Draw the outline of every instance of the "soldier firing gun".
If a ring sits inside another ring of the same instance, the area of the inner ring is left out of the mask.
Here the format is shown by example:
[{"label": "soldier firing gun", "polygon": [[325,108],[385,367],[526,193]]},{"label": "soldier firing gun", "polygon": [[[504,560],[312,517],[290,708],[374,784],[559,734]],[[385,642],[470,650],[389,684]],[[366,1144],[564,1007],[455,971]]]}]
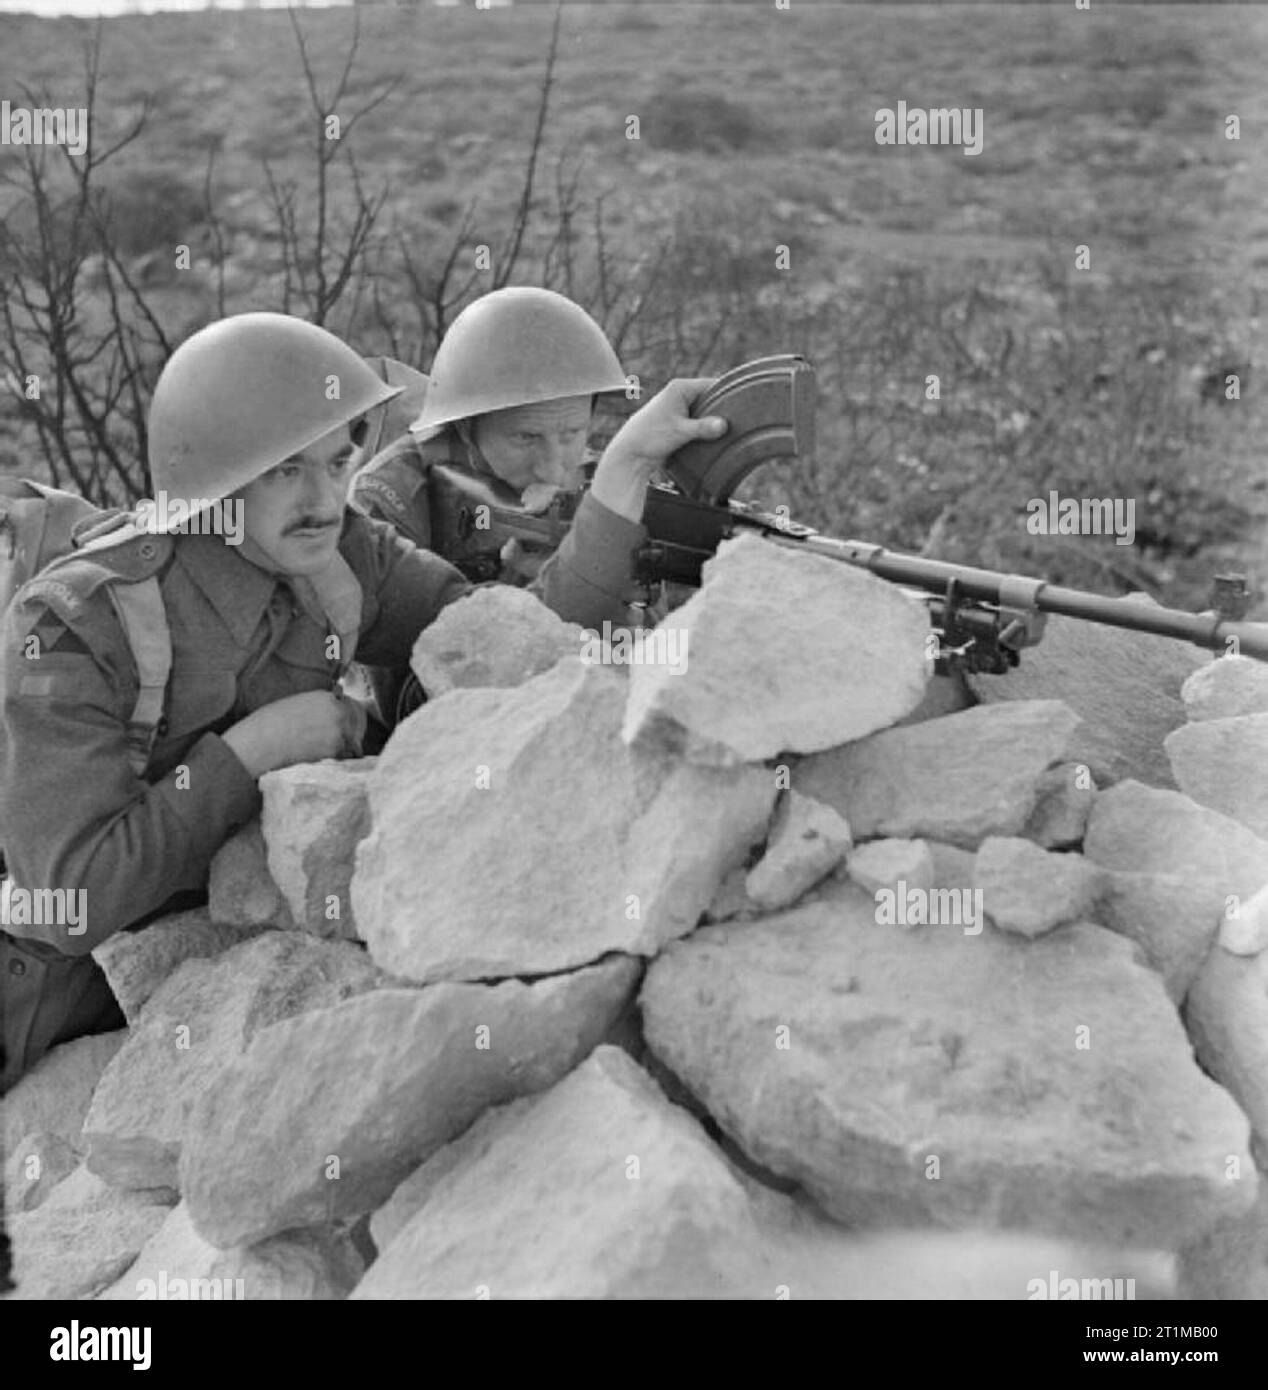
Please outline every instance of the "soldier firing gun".
[{"label": "soldier firing gun", "polygon": [[[896,552],[875,543],[833,538],[733,498],[733,492],[756,467],[775,459],[804,459],[814,450],[814,371],[802,357],[784,355],[755,360],[724,375],[695,403],[692,414],[726,418],[729,428],[720,439],[695,441],[670,458],[665,469],[670,481],[649,486],[642,520],[649,537],[635,555],[634,575],[650,589],[665,582],[699,587],[703,566],[723,541],[749,529],[776,544],[802,549],[871,571],[884,579],[922,592],[939,639],[936,670],[1002,674],[1018,664],[1021,650],[1041,641],[1046,613],[1185,640],[1213,651],[1238,653],[1268,662],[1268,624],[1242,621],[1250,598],[1242,575],[1217,576],[1211,610],[1195,613],[1058,586],[1043,579],[948,563]],[[438,479],[444,502],[437,520],[445,539],[442,553],[478,571],[482,556],[515,539],[529,549],[549,550],[560,544],[578,504],[578,494],[558,494],[542,513],[530,513],[510,490],[446,472]]]}]

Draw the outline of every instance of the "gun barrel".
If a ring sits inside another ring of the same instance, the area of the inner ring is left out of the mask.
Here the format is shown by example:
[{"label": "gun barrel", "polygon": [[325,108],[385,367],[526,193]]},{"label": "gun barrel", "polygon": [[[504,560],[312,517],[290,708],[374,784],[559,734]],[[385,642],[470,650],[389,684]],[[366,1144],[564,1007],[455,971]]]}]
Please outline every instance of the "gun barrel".
[{"label": "gun barrel", "polygon": [[1240,653],[1268,661],[1268,624],[1228,620],[1215,613],[1190,613],[1130,599],[1114,598],[1055,585],[1041,579],[937,561],[895,552],[871,543],[813,535],[780,542],[866,568],[883,579],[942,594],[953,580],[961,597],[1023,610],[1034,609],[1185,640],[1207,649],[1222,652],[1234,638]]},{"label": "gun barrel", "polygon": [[698,586],[703,565],[723,540],[743,530],[754,528],[769,542],[866,568],[884,580],[946,598],[951,584],[959,600],[1014,612],[1055,613],[1087,621],[1174,638],[1220,653],[1230,650],[1268,662],[1268,623],[1236,621],[1217,612],[1193,613],[1126,598],[1117,598],[1055,585],[1043,579],[939,561],[893,551],[874,543],[828,537],[810,528],[782,521],[745,503],[730,502],[723,506],[685,496],[676,490],[655,486],[649,488],[643,519],[651,540],[640,552],[644,582],[667,580]]}]

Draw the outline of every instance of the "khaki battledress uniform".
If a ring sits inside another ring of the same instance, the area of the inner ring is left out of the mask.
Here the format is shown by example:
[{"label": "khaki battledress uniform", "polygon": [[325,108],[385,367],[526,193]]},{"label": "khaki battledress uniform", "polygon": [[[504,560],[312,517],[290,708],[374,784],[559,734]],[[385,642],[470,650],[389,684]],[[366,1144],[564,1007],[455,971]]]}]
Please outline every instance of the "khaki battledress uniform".
[{"label": "khaki battledress uniform", "polygon": [[[118,1006],[90,952],[101,941],[204,892],[210,860],[229,836],[260,812],[258,784],[219,735],[266,704],[297,693],[335,689],[341,669],[327,654],[329,626],[286,580],[258,567],[217,535],[144,536],[60,563],[19,590],[0,627],[0,841],[14,888],[86,891],[86,931],[72,936],[66,924],[9,924],[0,941],[5,1059],[0,1089],[6,1089],[55,1043],[123,1025]],[[348,510],[338,550],[362,589],[356,658],[375,666],[403,672],[418,634],[471,585],[459,570],[396,535],[391,527]],[[128,725],[138,693],[137,666],[109,595],[109,585],[142,580],[158,574],[171,638],[172,667],[161,721],[143,777],[129,763]],[[572,546],[564,545],[533,583],[534,590],[565,619],[585,621],[594,603],[594,576],[575,571]]]}]

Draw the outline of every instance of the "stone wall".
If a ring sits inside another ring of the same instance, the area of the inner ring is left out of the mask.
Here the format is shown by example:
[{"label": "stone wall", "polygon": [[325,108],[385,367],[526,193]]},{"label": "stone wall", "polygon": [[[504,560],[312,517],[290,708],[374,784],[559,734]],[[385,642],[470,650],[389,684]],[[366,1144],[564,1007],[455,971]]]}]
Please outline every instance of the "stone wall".
[{"label": "stone wall", "polygon": [[1179,644],[1059,623],[1016,675],[963,684],[930,677],[924,605],[869,575],[747,538],[722,548],[699,594],[671,617],[678,644],[597,647],[518,591],[488,588],[453,606],[420,640],[414,664],[432,697],[374,759],[293,767],[262,778],[263,818],[226,845],[212,869],[209,907],[115,937],[96,952],[129,1020],[126,1031],[57,1048],[5,1099],[6,1188],[20,1297],[183,1298],[651,1297],[1035,1297],[1061,1279],[1133,1279],[1136,1296],[1268,1296],[1268,936],[1268,667],[1236,656],[1207,662]]}]

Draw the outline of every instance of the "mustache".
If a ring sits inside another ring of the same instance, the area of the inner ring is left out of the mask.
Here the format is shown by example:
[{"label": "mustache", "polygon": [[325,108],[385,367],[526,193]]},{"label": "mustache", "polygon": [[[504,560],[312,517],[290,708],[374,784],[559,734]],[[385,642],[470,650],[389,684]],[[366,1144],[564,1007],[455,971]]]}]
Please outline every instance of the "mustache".
[{"label": "mustache", "polygon": [[340,516],[328,517],[304,516],[285,527],[282,534],[287,535],[300,530],[317,529],[338,526],[342,520]]}]

